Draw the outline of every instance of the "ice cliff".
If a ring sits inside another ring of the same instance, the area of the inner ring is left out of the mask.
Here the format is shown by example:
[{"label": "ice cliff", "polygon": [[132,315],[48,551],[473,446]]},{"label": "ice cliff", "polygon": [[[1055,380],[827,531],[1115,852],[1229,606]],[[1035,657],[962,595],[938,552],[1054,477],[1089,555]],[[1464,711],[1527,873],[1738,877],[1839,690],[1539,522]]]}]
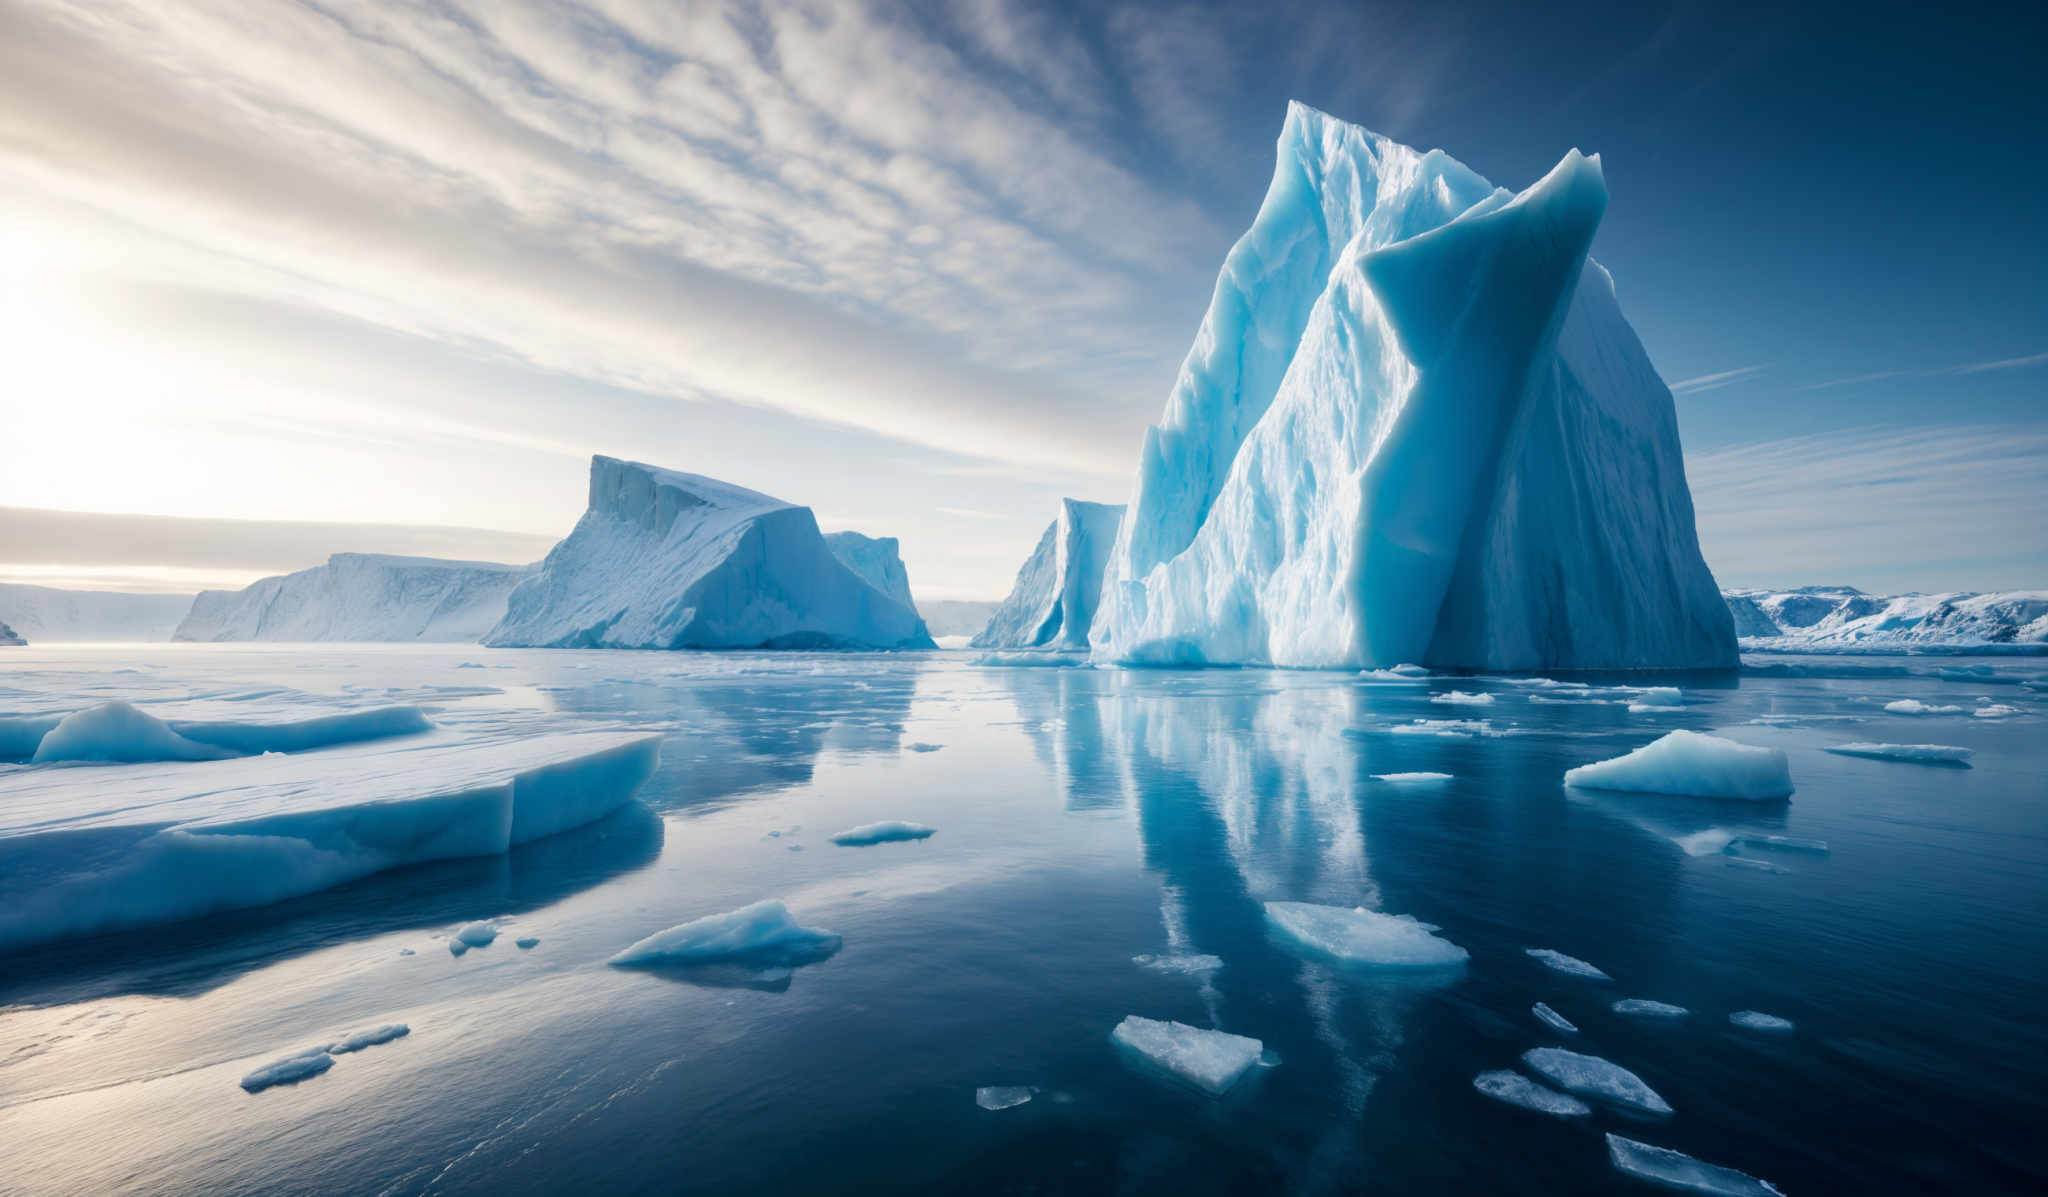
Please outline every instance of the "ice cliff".
[{"label": "ice cliff", "polygon": [[1232,250],[1160,423],[1148,432],[1129,509],[1116,542],[1090,639],[1099,658],[1130,663],[1382,667],[1402,662],[1491,669],[1733,666],[1736,650],[1731,618],[1699,553],[1671,397],[1619,310],[1608,273],[1585,256],[1608,199],[1598,160],[1572,152],[1527,191],[1511,196],[1439,151],[1420,153],[1296,103],[1289,110],[1268,195],[1251,229]]},{"label": "ice cliff", "polygon": [[1052,648],[1085,650],[1109,558],[1125,509],[1121,506],[1062,499],[1060,514],[1046,529],[1036,547],[1019,572],[1011,592],[970,644],[978,648]]},{"label": "ice cliff", "polygon": [[324,565],[286,575],[263,579],[240,591],[201,591],[171,638],[182,641],[361,641],[476,642],[502,618],[510,592],[533,567],[504,564],[341,552],[330,557]]},{"label": "ice cliff", "polygon": [[[513,590],[504,619],[485,638],[491,645],[592,648],[927,648],[932,646],[896,563],[902,598],[863,578],[879,554],[859,551],[860,569],[850,568],[820,532],[810,509],[712,479],[599,456],[592,461],[588,508],[572,533],[552,550],[537,572]],[[863,540],[868,546],[887,545],[893,562],[893,542]]]}]

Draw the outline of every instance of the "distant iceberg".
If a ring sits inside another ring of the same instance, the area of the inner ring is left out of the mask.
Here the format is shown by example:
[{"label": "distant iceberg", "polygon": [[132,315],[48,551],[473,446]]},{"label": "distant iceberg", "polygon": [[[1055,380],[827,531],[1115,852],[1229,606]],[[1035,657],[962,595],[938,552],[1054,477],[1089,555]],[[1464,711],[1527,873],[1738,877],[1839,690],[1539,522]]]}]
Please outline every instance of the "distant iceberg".
[{"label": "distant iceberg", "polygon": [[1910,651],[2007,652],[2048,652],[2048,591],[1972,592],[1872,596],[1850,587],[1815,586],[1786,591],[1739,589],[1723,593],[1746,651],[1887,653]]},{"label": "distant iceberg", "polygon": [[197,595],[171,638],[182,641],[393,642],[476,642],[503,617],[510,592],[531,570],[531,566],[340,552],[323,565],[291,574],[265,578],[239,591],[207,590]]},{"label": "distant iceberg", "polygon": [[1079,501],[1063,498],[1059,515],[1047,527],[1035,549],[1020,570],[1010,594],[970,643],[970,647],[1006,649],[1041,648],[1085,651],[1111,551],[1115,545],[1124,511],[1122,506]]},{"label": "distant iceberg", "polygon": [[[554,548],[536,572],[512,591],[505,617],[484,639],[490,645],[576,648],[703,649],[885,649],[934,647],[903,583],[899,597],[886,559],[894,559],[893,542],[844,539],[836,549],[819,531],[812,510],[717,480],[599,456],[592,461],[588,509],[571,534]],[[853,556],[859,568],[849,568],[842,555]]]},{"label": "distant iceberg", "polygon": [[1609,276],[1585,255],[1608,199],[1598,160],[1573,152],[1527,191],[1511,196],[1437,150],[1423,154],[1295,103],[1281,134],[1274,178],[1254,225],[1228,255],[1208,312],[1158,425],[1150,430],[1090,638],[1099,657],[1129,664],[1389,667],[1398,662],[1495,669],[1735,666],[1733,621],[1699,552],[1671,396],[1621,314]]}]

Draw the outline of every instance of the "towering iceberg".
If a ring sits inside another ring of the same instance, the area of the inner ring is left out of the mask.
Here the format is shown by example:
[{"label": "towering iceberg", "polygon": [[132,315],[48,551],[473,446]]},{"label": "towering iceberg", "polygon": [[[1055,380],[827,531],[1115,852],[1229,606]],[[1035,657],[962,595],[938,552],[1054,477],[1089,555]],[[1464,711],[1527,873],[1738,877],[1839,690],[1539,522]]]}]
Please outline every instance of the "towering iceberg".
[{"label": "towering iceberg", "polygon": [[[504,618],[484,640],[491,645],[585,648],[928,648],[934,646],[908,596],[907,580],[895,566],[903,597],[886,592],[846,565],[818,529],[811,509],[705,477],[599,456],[592,460],[588,509],[575,528],[511,594]],[[863,553],[864,569],[874,566],[875,554]]]},{"label": "towering iceberg", "polygon": [[326,564],[287,575],[265,578],[239,591],[202,590],[171,638],[181,641],[375,641],[476,642],[502,618],[510,591],[531,571],[532,566],[341,552],[330,557]]},{"label": "towering iceberg", "polygon": [[1116,543],[1125,507],[1063,498],[1060,513],[1045,532],[1020,571],[1011,592],[970,645],[979,648],[1049,648],[1085,650],[1111,551]]},{"label": "towering iceberg", "polygon": [[1608,274],[1585,255],[1608,199],[1598,160],[1571,151],[1546,177],[1514,196],[1436,150],[1423,154],[1295,103],[1283,128],[1274,179],[1254,225],[1228,256],[1210,308],[1158,426],[1148,431],[1133,497],[1113,552],[1091,639],[1098,656],[1127,663],[1385,667],[1400,662],[1471,668],[1728,667],[1736,663],[1732,620],[1699,553],[1671,397],[1620,312]]}]

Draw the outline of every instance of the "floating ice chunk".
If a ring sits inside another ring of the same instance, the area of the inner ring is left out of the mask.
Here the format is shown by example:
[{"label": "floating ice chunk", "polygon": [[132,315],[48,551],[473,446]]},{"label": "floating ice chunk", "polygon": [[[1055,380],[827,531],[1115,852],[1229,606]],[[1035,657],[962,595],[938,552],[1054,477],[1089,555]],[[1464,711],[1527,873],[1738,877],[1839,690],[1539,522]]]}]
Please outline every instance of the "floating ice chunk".
[{"label": "floating ice chunk", "polygon": [[1673,1111],[1668,1103],[1633,1072],[1604,1059],[1559,1048],[1536,1048],[1525,1052],[1522,1058],[1527,1067],[1561,1089],[1580,1096],[1591,1097],[1651,1114],[1666,1115]]},{"label": "floating ice chunk", "polygon": [[1786,754],[1780,749],[1753,746],[1679,729],[1621,757],[1573,768],[1565,774],[1565,784],[1587,788],[1754,800],[1786,799],[1794,792]]},{"label": "floating ice chunk", "polygon": [[2021,714],[2020,708],[2007,704],[1994,703],[1979,708],[1971,712],[1974,717],[1990,719],[2004,718]]},{"label": "floating ice chunk", "polygon": [[1974,750],[1961,747],[1925,744],[1849,743],[1825,747],[1824,751],[1838,755],[1919,763],[1946,764],[1967,763]]},{"label": "floating ice chunk", "polygon": [[1474,1077],[1473,1086],[1480,1093],[1495,1100],[1522,1108],[1557,1117],[1584,1117],[1591,1113],[1590,1107],[1580,1100],[1538,1084],[1513,1071],[1498,1070],[1481,1073]]},{"label": "floating ice chunk", "polygon": [[1382,669],[1367,669],[1361,671],[1359,676],[1370,681],[1410,685],[1419,684],[1426,679],[1427,674],[1417,675]]},{"label": "floating ice chunk", "polygon": [[1741,849],[1748,848],[1794,852],[1815,855],[1827,855],[1832,850],[1825,841],[1815,839],[1772,834],[1754,834],[1735,836],[1723,851],[1731,855],[1737,854]]},{"label": "floating ice chunk", "polygon": [[766,900],[729,912],[699,918],[646,937],[609,958],[614,966],[683,965],[737,960],[790,966],[819,962],[837,952],[844,941],[836,934],[799,925],[780,901]]},{"label": "floating ice chunk", "polygon": [[278,1059],[248,1074],[241,1079],[240,1084],[247,1092],[254,1093],[276,1085],[294,1083],[325,1072],[332,1067],[333,1061],[325,1047],[315,1047]]},{"label": "floating ice chunk", "polygon": [[455,933],[455,939],[471,947],[483,947],[493,942],[498,933],[497,927],[489,921],[475,921],[463,925]]},{"label": "floating ice chunk", "polygon": [[1750,1030],[1769,1033],[1788,1033],[1794,1030],[1795,1024],[1787,1019],[1761,1012],[1745,1010],[1731,1013],[1728,1020],[1735,1026]]},{"label": "floating ice chunk", "polygon": [[1264,1045],[1258,1039],[1133,1015],[1125,1017],[1112,1032],[1113,1041],[1211,1096],[1221,1095],[1237,1083],[1259,1061]]},{"label": "floating ice chunk", "polygon": [[1452,780],[1452,775],[1439,772],[1405,772],[1397,773],[1371,775],[1372,779],[1390,784],[1405,785],[1428,784]]},{"label": "floating ice chunk", "polygon": [[1532,1012],[1537,1019],[1562,1034],[1576,1035],[1580,1031],[1574,1024],[1545,1003],[1537,1001],[1532,1008]]},{"label": "floating ice chunk", "polygon": [[1930,704],[1914,699],[1902,699],[1884,704],[1883,709],[1889,713],[1911,716],[1924,716],[1962,714],[1965,708],[1955,705],[1940,705]]},{"label": "floating ice chunk", "polygon": [[1629,998],[1613,1002],[1610,1008],[1614,1013],[1627,1016],[1673,1019],[1689,1016],[1689,1011],[1684,1007],[1653,1000]]},{"label": "floating ice chunk", "polygon": [[1170,953],[1155,955],[1150,954],[1134,956],[1132,962],[1143,968],[1162,973],[1198,975],[1220,970],[1225,963],[1220,957],[1204,954]]},{"label": "floating ice chunk", "polygon": [[935,829],[915,823],[900,821],[882,821],[845,830],[830,837],[833,843],[843,846],[865,846],[889,842],[917,840],[928,838],[935,833]]},{"label": "floating ice chunk", "polygon": [[1348,963],[1380,968],[1436,968],[1461,964],[1469,958],[1466,950],[1434,934],[1438,928],[1405,915],[1390,915],[1366,910],[1295,902],[1266,902],[1264,906],[1268,922],[1298,947]]},{"label": "floating ice chunk", "polygon": [[349,1054],[373,1046],[389,1043],[410,1033],[409,1024],[388,1024],[382,1026],[354,1032],[327,1046],[325,1050],[332,1054]]},{"label": "floating ice chunk", "polygon": [[1673,709],[1682,707],[1683,703],[1681,691],[1674,687],[1648,687],[1638,692],[1631,704],[1631,710]]},{"label": "floating ice chunk", "polygon": [[1487,720],[1434,720],[1416,719],[1408,723],[1390,726],[1385,730],[1394,734],[1431,735],[1450,737],[1459,737],[1496,734]]},{"label": "floating ice chunk", "polygon": [[518,949],[525,950],[529,950],[537,946],[542,941],[537,937],[521,937],[515,941],[515,945]]},{"label": "floating ice chunk", "polygon": [[1429,676],[1429,670],[1423,666],[1411,663],[1400,663],[1391,667],[1386,672],[1399,676],[1413,678],[1420,678]]},{"label": "floating ice chunk", "polygon": [[218,760],[235,754],[224,749],[192,741],[174,731],[169,725],[124,701],[114,701],[68,715],[43,735],[31,759],[35,763],[70,762],[118,763]]},{"label": "floating ice chunk", "polygon": [[1036,1092],[1035,1088],[1024,1086],[989,1086],[978,1088],[976,1092],[976,1105],[985,1110],[996,1111],[1016,1107],[1031,1101]]},{"label": "floating ice chunk", "polygon": [[1585,961],[1551,949],[1532,949],[1524,949],[1526,954],[1554,971],[1567,975],[1598,981],[1612,981],[1611,977],[1602,970]]},{"label": "floating ice chunk", "polygon": [[1680,1152],[1643,1143],[1608,1132],[1606,1139],[1613,1165],[1627,1175],[1674,1190],[1720,1197],[1783,1197],[1782,1191],[1773,1185],[1733,1169],[1705,1163]]},{"label": "floating ice chunk", "polygon": [[1432,703],[1446,705],[1480,706],[1491,705],[1496,701],[1494,695],[1485,692],[1473,693],[1453,690],[1448,692],[1434,695],[1429,699]]}]

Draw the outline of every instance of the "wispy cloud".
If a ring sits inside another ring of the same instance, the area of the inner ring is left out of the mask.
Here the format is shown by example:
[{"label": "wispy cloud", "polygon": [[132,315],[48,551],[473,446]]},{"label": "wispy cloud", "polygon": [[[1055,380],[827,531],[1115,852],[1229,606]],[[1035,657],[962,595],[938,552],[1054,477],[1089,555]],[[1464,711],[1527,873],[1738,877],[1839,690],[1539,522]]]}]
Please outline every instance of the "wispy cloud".
[{"label": "wispy cloud", "polygon": [[1690,394],[1711,391],[1743,381],[1769,368],[1765,364],[1748,366],[1705,375],[1669,384],[1669,389],[1675,394]]},{"label": "wispy cloud", "polygon": [[1968,375],[2048,365],[2048,352],[2019,357],[1925,369],[1880,371],[1800,386],[1791,389],[1802,392],[1823,390],[1864,383],[1900,378],[1924,378]]}]

